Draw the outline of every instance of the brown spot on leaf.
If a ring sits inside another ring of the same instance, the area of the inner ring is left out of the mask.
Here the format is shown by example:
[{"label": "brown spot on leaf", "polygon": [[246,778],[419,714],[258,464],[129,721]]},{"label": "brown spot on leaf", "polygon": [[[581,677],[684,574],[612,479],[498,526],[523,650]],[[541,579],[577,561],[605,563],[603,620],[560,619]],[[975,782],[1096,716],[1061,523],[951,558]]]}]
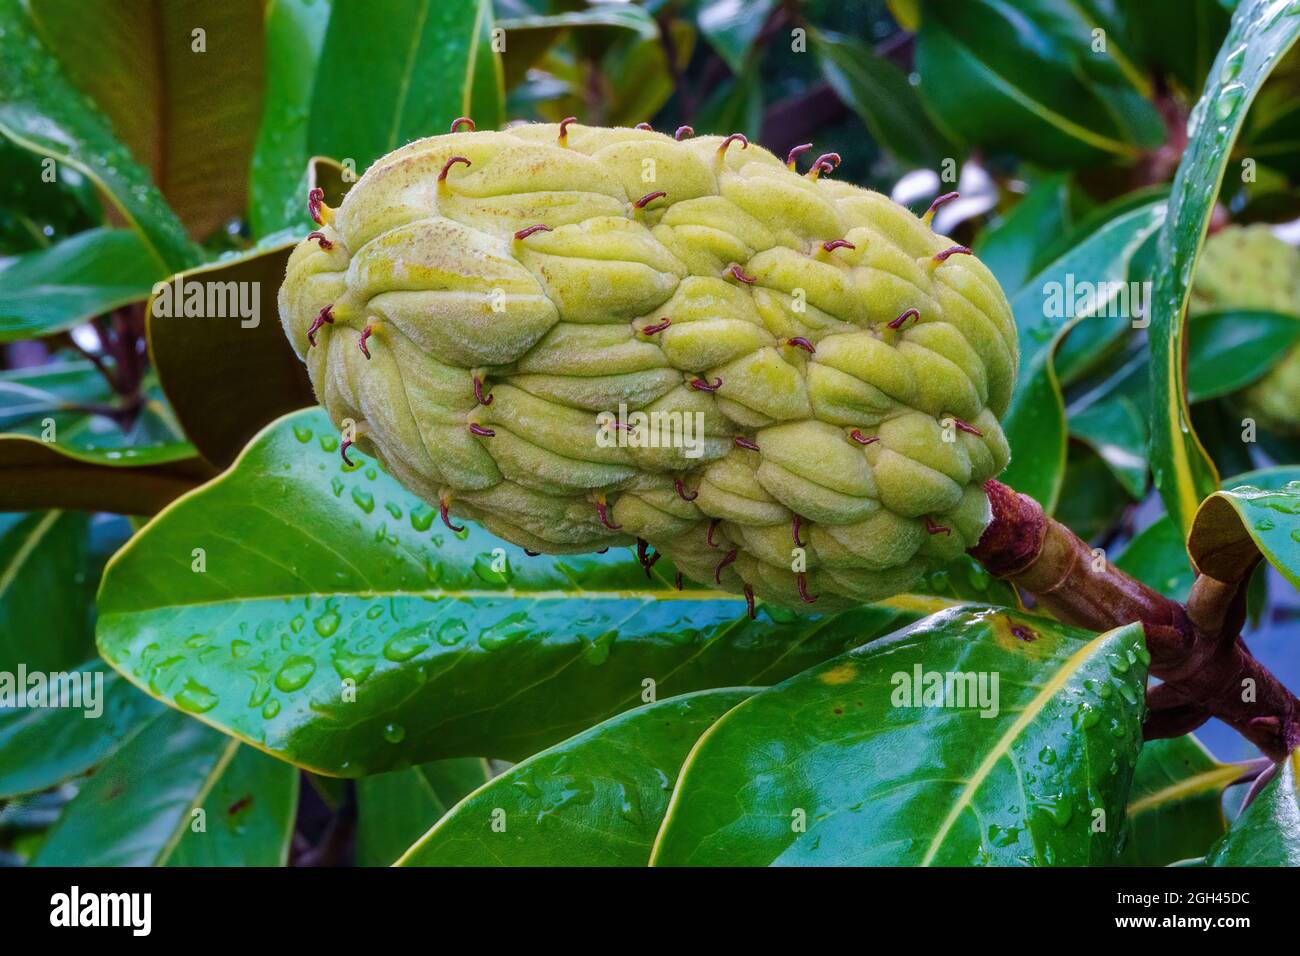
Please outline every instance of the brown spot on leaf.
[{"label": "brown spot on leaf", "polygon": [[226,812],[231,816],[235,816],[253,803],[253,794],[247,794],[229,805]]},{"label": "brown spot on leaf", "polygon": [[1019,640],[1029,643],[1036,641],[1038,637],[1037,633],[1028,627],[1013,624],[1011,627],[1011,634]]}]

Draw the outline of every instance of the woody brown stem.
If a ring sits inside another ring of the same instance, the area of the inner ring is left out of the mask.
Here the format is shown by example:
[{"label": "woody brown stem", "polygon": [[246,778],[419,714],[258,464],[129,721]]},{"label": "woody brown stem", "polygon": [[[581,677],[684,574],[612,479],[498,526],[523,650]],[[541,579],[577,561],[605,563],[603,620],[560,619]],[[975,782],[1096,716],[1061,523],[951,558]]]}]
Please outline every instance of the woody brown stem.
[{"label": "woody brown stem", "polygon": [[1151,661],[1150,674],[1164,682],[1148,691],[1149,715],[1143,731],[1148,739],[1177,736],[1195,729],[1211,716],[1223,719],[1274,759],[1280,759],[1300,744],[1300,701],[1252,656],[1239,635],[1245,617],[1246,586],[1254,565],[1243,568],[1236,580],[1224,581],[1198,574],[1186,606],[1164,596],[1107,562],[1065,526],[1046,515],[1037,502],[994,480],[985,484],[994,519],[970,553],[993,574],[1017,585],[1063,622],[1102,631],[1137,622],[1142,624]]}]

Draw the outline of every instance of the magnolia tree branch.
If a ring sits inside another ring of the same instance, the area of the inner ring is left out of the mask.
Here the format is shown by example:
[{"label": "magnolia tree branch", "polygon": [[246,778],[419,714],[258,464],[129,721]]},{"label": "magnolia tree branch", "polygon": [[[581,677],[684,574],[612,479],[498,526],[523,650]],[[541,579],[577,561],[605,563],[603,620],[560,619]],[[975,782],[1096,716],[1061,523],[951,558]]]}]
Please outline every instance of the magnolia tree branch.
[{"label": "magnolia tree branch", "polygon": [[970,553],[994,575],[1016,584],[1062,621],[1100,631],[1140,621],[1151,657],[1150,674],[1163,682],[1148,691],[1148,718],[1143,730],[1148,739],[1178,736],[1195,729],[1211,716],[1224,720],[1276,761],[1300,745],[1300,701],[1252,656],[1239,635],[1246,616],[1246,586],[1255,565],[1245,566],[1234,580],[1223,581],[1199,573],[1186,604],[1171,600],[1094,555],[1092,549],[1065,526],[1045,514],[1038,502],[994,480],[986,484],[994,519]]}]

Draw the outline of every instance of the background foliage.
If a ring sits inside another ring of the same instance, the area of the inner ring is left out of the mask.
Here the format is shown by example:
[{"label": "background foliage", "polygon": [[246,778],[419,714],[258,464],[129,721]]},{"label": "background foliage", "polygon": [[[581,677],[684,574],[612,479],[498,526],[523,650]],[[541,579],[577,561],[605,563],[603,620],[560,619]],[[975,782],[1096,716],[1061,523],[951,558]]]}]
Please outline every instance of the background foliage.
[{"label": "background foliage", "polygon": [[[1089,635],[1039,616],[968,560],[929,577],[920,593],[833,617],[802,618],[765,606],[751,622],[737,598],[692,586],[678,594],[667,560],[644,572],[631,553],[533,559],[473,526],[458,534],[361,455],[349,468],[279,328],[274,298],[290,246],[310,228],[304,197],[316,185],[333,205],[374,158],[467,114],[484,130],[519,118],[746,134],[779,154],[808,140],[845,157],[836,175],[886,192],[918,211],[955,188],[935,227],[974,247],[1005,287],[1021,329],[1022,377],[1006,423],[1015,458],[1004,478],[1156,589],[1182,600],[1193,578],[1184,541],[1203,498],[1248,483],[1272,495],[1225,491],[1202,520],[1268,558],[1253,585],[1251,647],[1292,688],[1300,684],[1293,585],[1300,570],[1300,457],[1294,436],[1264,433],[1244,443],[1233,397],[1300,341],[1300,316],[1263,311],[1182,318],[1199,249],[1210,223],[1283,223],[1300,215],[1300,70],[1291,51],[1300,23],[1289,0],[1066,0],[649,0],[627,3],[564,0],[0,1],[0,376],[0,671],[77,669],[104,675],[107,703],[99,721],[65,710],[0,711],[0,859],[10,864],[857,863],[1300,863],[1295,768],[1285,765],[1232,828],[1224,790],[1261,772],[1245,744],[1218,727],[1205,729],[1216,756],[1191,737],[1140,745],[1146,658],[1138,628]],[[926,666],[966,659],[1005,676],[1003,716],[890,709],[888,671],[924,651]],[[173,275],[260,284],[260,325],[153,314],[149,290]],[[1045,289],[1069,281],[1152,284],[1144,313],[1104,296],[1067,318],[1044,310]],[[484,835],[491,810],[506,807],[509,840]],[[354,704],[337,702],[344,678],[364,689]],[[1100,839],[1088,829],[1098,807],[1113,824]],[[803,835],[791,829],[791,807],[806,812]]]}]

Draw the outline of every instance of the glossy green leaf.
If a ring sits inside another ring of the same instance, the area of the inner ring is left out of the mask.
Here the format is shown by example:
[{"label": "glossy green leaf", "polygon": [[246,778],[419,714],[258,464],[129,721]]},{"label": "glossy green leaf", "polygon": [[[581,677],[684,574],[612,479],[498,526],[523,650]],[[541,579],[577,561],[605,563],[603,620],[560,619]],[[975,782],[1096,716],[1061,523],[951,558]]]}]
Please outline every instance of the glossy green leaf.
[{"label": "glossy green leaf", "polygon": [[1052,357],[1064,334],[1081,321],[1104,315],[1131,315],[1134,304],[1128,268],[1133,255],[1159,227],[1164,215],[1164,203],[1157,201],[1141,205],[1110,220],[1081,243],[1038,274],[1011,298],[1020,344],[1020,377],[1003,425],[1014,455],[1001,479],[1023,493],[1029,494],[1051,511],[1059,494],[1065,461],[1067,434],[1064,405]]},{"label": "glossy green leaf", "polygon": [[84,4],[53,0],[26,0],[38,31],[74,86],[92,98],[136,160],[148,170],[167,201],[195,238],[203,239],[246,207],[248,167],[264,88],[263,33],[263,0],[227,0],[215,5],[199,0],[138,0]]},{"label": "glossy green leaf", "polygon": [[[598,69],[603,81],[603,124],[613,126],[631,126],[655,116],[675,93],[674,70],[670,64],[662,42],[642,38],[640,34],[621,31],[601,58]],[[686,71],[694,48],[694,35],[683,21],[674,23],[674,47],[677,71]]]},{"label": "glossy green leaf", "polygon": [[486,783],[491,776],[487,761],[480,758],[459,758],[427,763],[416,767],[363,777],[356,782],[357,804],[356,861],[360,866],[387,866],[392,864],[431,826],[466,795]]},{"label": "glossy green leaf", "polygon": [[703,103],[692,124],[698,133],[725,135],[738,131],[755,140],[760,136],[765,104],[762,78],[758,65],[751,63],[745,72],[720,85]]},{"label": "glossy green leaf", "polygon": [[1064,390],[1087,379],[1105,369],[1108,362],[1122,354],[1131,346],[1132,317],[1124,314],[1097,315],[1090,321],[1076,324],[1062,340],[1053,358],[1056,374]]},{"label": "glossy green leaf", "polygon": [[1119,861],[1124,866],[1164,866],[1183,860],[1201,856],[1223,835],[1226,825],[1222,805],[1223,792],[1242,772],[1243,767],[1218,763],[1195,737],[1189,735],[1173,739],[1148,741],[1144,744],[1134,771],[1127,811],[1127,840]]},{"label": "glossy green leaf", "polygon": [[151,359],[184,431],[203,456],[215,464],[226,465],[265,423],[289,411],[315,403],[305,369],[286,339],[279,318],[277,296],[289,255],[299,237],[277,234],[255,249],[170,278],[160,295],[151,296],[148,307],[148,334]]},{"label": "glossy green leaf", "polygon": [[1293,49],[1276,68],[1260,91],[1247,116],[1237,146],[1238,155],[1255,159],[1261,168],[1257,169],[1260,186],[1265,184],[1268,170],[1276,170],[1284,174],[1280,189],[1287,189],[1286,178],[1293,182],[1300,173],[1300,103],[1296,96],[1296,84],[1300,77],[1300,57]]},{"label": "glossy green leaf", "polygon": [[268,0],[265,17],[267,79],[264,108],[253,153],[249,188],[250,196],[249,213],[255,235],[266,236],[283,228],[307,223],[305,194],[299,190],[302,172],[309,158],[308,131],[312,92],[333,0]]},{"label": "glossy green leaf", "polygon": [[1156,109],[1145,99],[1148,83],[1115,38],[1108,36],[1108,56],[1096,55],[1091,49],[1093,23],[1084,7],[1047,0],[923,0],[916,42],[916,65],[921,78],[920,93],[940,125],[966,142],[1011,151],[1050,167],[1072,167],[1097,163],[1113,157],[1136,159],[1141,149],[1159,145],[1164,134]]},{"label": "glossy green leaf", "polygon": [[178,424],[153,376],[147,373],[141,386],[138,405],[133,408],[112,390],[107,381],[87,362],[80,361],[39,366],[0,375],[0,418],[6,430],[0,442],[18,436],[39,440],[55,450],[93,463],[141,466],[196,457],[195,449],[181,438]]},{"label": "glossy green leaf", "polygon": [[944,158],[954,155],[955,149],[928,119],[915,88],[909,82],[907,76],[898,66],[875,53],[869,45],[852,37],[817,31],[810,34],[811,48],[817,57],[823,74],[837,94],[861,119],[878,145],[902,163],[912,166],[937,167]]},{"label": "glossy green leaf", "polygon": [[87,536],[89,516],[77,512],[51,511],[28,513],[0,513],[0,673],[16,674],[20,665],[31,671],[47,672],[72,669],[87,659],[92,652],[93,618],[90,600],[95,582],[86,580],[92,571]]},{"label": "glossy green leaf", "polygon": [[284,866],[287,862],[298,803],[300,775],[296,768],[245,746],[238,746],[233,756],[202,799],[206,830],[196,830],[192,824],[186,826],[173,851],[158,863],[171,867],[211,867]]},{"label": "glossy green leaf", "polygon": [[974,607],[947,610],[806,671],[732,708],[701,738],[683,767],[651,859],[655,865],[952,865],[1109,863],[1116,851],[1132,769],[1139,752],[1147,660],[1140,627],[1134,624],[1097,636],[1039,618]]},{"label": "glossy green leaf", "polygon": [[1129,18],[1130,31],[1136,42],[1138,55],[1157,70],[1174,76],[1184,89],[1193,91],[1201,87],[1227,30],[1229,19],[1229,5],[1221,0],[1143,0],[1139,3],[1122,5]]},{"label": "glossy green leaf", "polygon": [[92,227],[102,220],[102,212],[92,182],[73,167],[55,165],[54,182],[42,181],[44,158],[0,135],[0,165],[7,173],[0,181],[0,255],[11,255],[41,249]]},{"label": "glossy green leaf", "polygon": [[1086,542],[1105,537],[1121,518],[1124,512],[1132,503],[1132,499],[1106,463],[1089,447],[1080,443],[1072,443],[1067,453],[1065,475],[1054,517]]},{"label": "glossy green leaf", "polygon": [[1196,567],[1202,572],[1223,581],[1233,581],[1262,555],[1294,586],[1300,588],[1300,481],[1292,481],[1280,489],[1266,489],[1245,485],[1218,492],[1206,499],[1196,513],[1188,539],[1188,550]]},{"label": "glossy green leaf", "polygon": [[751,0],[745,3],[738,0],[709,0],[700,6],[695,18],[699,29],[715,52],[727,63],[733,73],[740,74],[764,24],[776,5],[776,0]]},{"label": "glossy green leaf", "polygon": [[100,660],[75,669],[80,679],[93,686],[102,681],[102,692],[96,689],[96,706],[90,708],[50,707],[14,709],[0,708],[0,752],[6,757],[0,765],[0,800],[46,789],[90,770],[130,740],[165,708],[136,688]]},{"label": "glossy green leaf", "polygon": [[1294,346],[1300,342],[1300,319],[1281,313],[1228,311],[1198,316],[1192,320],[1188,330],[1187,384],[1189,402],[1194,403],[1229,394],[1249,385],[1261,377]]},{"label": "glossy green leaf", "polygon": [[[964,556],[925,575],[915,589],[919,602],[917,606],[923,608],[931,603],[928,599],[932,597],[943,599],[956,603],[970,601],[1016,608],[1021,607],[1016,590],[1008,582],[993,578],[977,560]],[[893,600],[900,606],[904,598],[900,597]]]},{"label": "glossy green leaf", "polygon": [[[284,417],[257,437],[225,475],[174,503],[135,536],[106,569],[99,595],[98,642],[104,659],[155,696],[255,745],[322,773],[353,776],[452,756],[524,757],[638,703],[649,679],[661,697],[712,687],[775,682],[915,617],[915,611],[880,605],[831,616],[802,617],[764,605],[749,622],[742,597],[705,590],[676,591],[664,560],[650,581],[626,549],[599,555],[532,558],[469,524],[461,536],[445,530],[432,510],[353,450],[355,468],[341,462],[337,434],[322,411]],[[206,570],[194,572],[194,549],[202,549]]]},{"label": "glossy green leaf", "polygon": [[[364,170],[377,158],[415,138],[445,132],[454,118],[470,114],[474,104],[473,85],[484,17],[490,16],[489,5],[479,0],[374,0],[366,4],[345,3],[334,6],[325,37],[313,94],[308,137],[309,152],[353,160],[356,170]],[[483,128],[489,128],[494,118],[476,117]]]},{"label": "glossy green leaf", "polygon": [[1233,823],[1230,830],[1208,855],[1207,864],[1211,866],[1273,866],[1300,867],[1300,749],[1278,765],[1273,779],[1266,785]]},{"label": "glossy green leaf", "polygon": [[197,456],[195,450],[181,439],[179,427],[152,374],[147,371],[141,384],[136,408],[114,392],[106,378],[88,360],[67,360],[61,355],[49,364],[0,372],[0,433],[0,444],[12,436],[36,437],[56,450],[82,456],[89,462],[111,465],[116,462],[140,466]]},{"label": "glossy green leaf", "polygon": [[1148,439],[1145,420],[1132,401],[1122,395],[1111,400],[1097,403],[1069,418],[1070,435],[1087,444],[1102,458],[1131,497],[1141,499],[1146,491],[1147,471],[1146,451]]},{"label": "glossy green leaf", "polygon": [[522,80],[526,72],[565,34],[576,30],[585,33],[611,34],[628,30],[645,40],[657,40],[659,33],[658,26],[650,14],[637,5],[603,3],[580,10],[502,18],[496,25],[505,31],[504,80],[506,88],[512,88]]},{"label": "glossy green leaf", "polygon": [[[1194,573],[1189,562],[1185,541],[1181,532],[1166,515],[1159,518],[1135,537],[1115,561],[1116,566],[1155,588],[1165,595],[1181,602],[1186,600],[1194,579]],[[1280,492],[1289,482],[1300,481],[1300,466],[1286,466],[1243,473],[1223,481],[1224,489],[1246,485]]]},{"label": "glossy green leaf", "polygon": [[1189,140],[1175,179],[1166,220],[1160,236],[1149,335],[1151,346],[1152,432],[1152,465],[1155,483],[1174,522],[1186,532],[1202,499],[1219,487],[1218,473],[1192,427],[1187,399],[1184,360],[1184,317],[1198,255],[1229,160],[1231,147],[1253,99],[1272,68],[1300,36],[1300,17],[1295,9],[1267,0],[1243,0],[1234,14],[1231,28],[1206,82],[1206,86],[1189,119]]},{"label": "glossy green leaf", "polygon": [[499,129],[506,123],[504,62],[495,44],[498,25],[494,17],[492,0],[478,0],[480,10],[473,63],[470,72],[470,115],[485,129]]},{"label": "glossy green leaf", "polygon": [[[1214,463],[1219,474],[1234,474],[1254,469],[1256,461],[1251,449],[1254,444],[1267,454],[1269,446],[1264,443],[1270,438],[1268,429],[1259,429],[1254,419],[1247,420],[1243,411],[1234,405],[1235,399],[1226,398],[1199,403],[1191,407],[1191,421],[1199,439]],[[1298,461],[1300,456],[1280,455],[1274,460],[1285,461]]]},{"label": "glossy green leaf", "polygon": [[1188,559],[1182,534],[1166,516],[1162,516],[1132,539],[1114,562],[1116,567],[1142,581],[1168,597],[1185,602],[1196,576]]},{"label": "glossy green leaf", "polygon": [[57,361],[44,365],[0,372],[0,430],[8,430],[39,417],[64,410],[67,406],[103,400],[110,391],[102,375],[87,361]]},{"label": "glossy green leaf", "polygon": [[1054,239],[1066,231],[1070,220],[1069,195],[1069,179],[1063,175],[1053,175],[1036,182],[1029,191],[1008,213],[978,236],[974,248],[981,261],[991,270],[1009,296],[1019,291],[1038,270],[1043,249]]},{"label": "glossy green leaf", "polygon": [[164,275],[136,232],[124,229],[97,228],[47,247],[0,263],[0,342],[40,337],[62,331],[125,304],[146,299],[154,282]]},{"label": "glossy green leaf", "polygon": [[148,170],[137,162],[114,133],[110,121],[68,80],[55,56],[41,42],[22,0],[0,0],[0,133],[29,150],[70,165],[95,181],[141,239],[163,273],[187,267],[196,260],[197,250],[151,180]]},{"label": "glossy green leaf", "polygon": [[476,865],[549,866],[646,866],[679,770],[689,751],[717,719],[756,691],[750,687],[697,692],[646,705],[619,715],[516,765],[464,800],[423,835],[398,862],[404,866]]},{"label": "glossy green leaf", "polygon": [[[33,862],[41,866],[150,866],[197,861],[226,865],[274,865],[283,861],[288,835],[287,822],[280,831],[268,825],[267,816],[284,818],[286,789],[296,788],[294,768],[261,755],[183,715],[167,711],[153,720],[90,777],[67,807]],[[279,843],[267,838],[275,832]]]}]

